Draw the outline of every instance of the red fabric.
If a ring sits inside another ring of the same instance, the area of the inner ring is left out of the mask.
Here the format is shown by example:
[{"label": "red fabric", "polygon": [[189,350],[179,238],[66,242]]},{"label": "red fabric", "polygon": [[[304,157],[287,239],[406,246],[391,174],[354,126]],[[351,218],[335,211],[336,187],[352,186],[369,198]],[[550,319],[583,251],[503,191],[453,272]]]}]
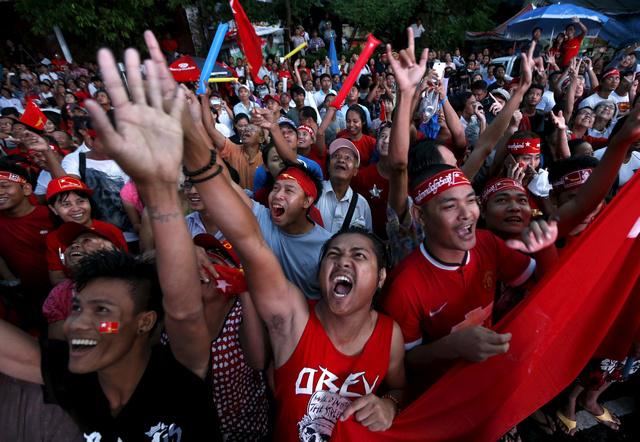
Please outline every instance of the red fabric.
[{"label": "red fabric", "polygon": [[[476,245],[469,253],[468,262],[461,266],[444,266],[435,261],[422,245],[401,263],[392,275],[383,300],[383,308],[400,326],[406,343],[414,342],[426,335],[429,341],[435,341],[466,325],[490,325],[491,310],[496,288],[496,281],[508,283],[521,278],[529,269],[531,258],[506,246],[502,240],[487,230],[477,230],[476,235]],[[483,320],[476,314],[485,312]]]},{"label": "red fabric", "polygon": [[44,318],[46,319],[48,324],[66,320],[70,313],[71,309],[72,294],[75,286],[72,280],[68,279],[65,279],[53,288],[48,295],[43,304],[42,310]]},{"label": "red fabric", "polygon": [[22,280],[23,287],[28,289],[32,288],[39,291],[43,289],[47,291],[50,286],[46,258],[46,234],[54,227],[47,206],[36,206],[32,212],[24,217],[14,218],[0,215],[0,255],[6,262],[9,268],[16,277]]},{"label": "red fabric", "polygon": [[175,60],[169,67],[170,72],[176,81],[180,83],[185,82],[198,82],[201,75],[201,71],[198,67],[193,59],[190,56],[186,55]]},{"label": "red fabric", "polygon": [[319,150],[316,144],[312,144],[311,148],[308,154],[303,156],[309,159],[315,161],[320,167],[323,173],[323,177],[328,177],[327,162],[327,149],[324,150],[324,155],[320,155]]},{"label": "red fabric", "polygon": [[573,247],[565,252],[561,264],[544,278],[528,296],[495,327],[496,331],[512,333],[509,352],[480,363],[460,363],[397,417],[391,429],[382,433],[372,433],[352,423],[339,424],[334,432],[334,441],[366,440],[374,442],[399,441],[494,441],[517,423],[554,397],[574,380],[593,356],[618,356],[627,352],[638,328],[640,305],[640,242],[637,237],[640,230],[640,174],[636,174]]},{"label": "red fabric", "polygon": [[568,66],[572,58],[576,57],[578,54],[583,40],[585,35],[582,34],[569,40],[564,41],[561,47],[560,67],[563,68]]},{"label": "red fabric", "polygon": [[45,124],[47,121],[47,117],[33,101],[29,101],[26,106],[24,112],[19,121],[24,124],[32,128],[40,131],[44,129]]},{"label": "red fabric", "polygon": [[178,43],[175,39],[167,38],[168,39],[163,39],[161,42],[161,46],[162,50],[169,53],[173,53],[177,51],[178,47]]},{"label": "red fabric", "polygon": [[312,197],[314,201],[318,196],[318,191],[316,186],[312,179],[304,172],[298,168],[290,167],[279,173],[280,174],[276,177],[276,181],[290,180],[294,180],[301,188],[306,195]]},{"label": "red fabric", "polygon": [[264,64],[262,49],[262,40],[258,37],[254,28],[238,0],[230,0],[230,6],[232,10],[236,24],[238,33],[238,43],[251,67],[250,71],[252,79],[255,84],[263,84],[264,82],[260,77],[258,73],[259,68]]},{"label": "red fabric", "polygon": [[275,440],[289,441],[308,440],[298,436],[303,434],[311,436],[313,434],[326,436],[315,440],[327,440],[333,426],[350,400],[377,391],[386,376],[388,370],[393,326],[393,320],[380,313],[373,332],[360,352],[352,356],[344,355],[336,349],[314,312],[316,302],[309,302],[309,317],[303,333],[293,353],[285,364],[275,370],[275,396],[278,412],[275,429]]},{"label": "red fabric", "polygon": [[368,135],[363,134],[359,140],[355,140],[349,136],[348,132],[346,129],[339,132],[336,136],[336,138],[345,138],[350,140],[357,148],[360,155],[360,166],[361,168],[368,165],[373,155],[375,148],[376,142],[376,138]]},{"label": "red fabric", "polygon": [[420,205],[425,204],[439,194],[444,192],[451,188],[459,186],[467,186],[471,187],[471,183],[460,169],[454,168],[456,169],[448,169],[428,178],[411,190],[411,197],[416,205]]},{"label": "red fabric", "polygon": [[371,210],[374,233],[383,239],[386,239],[387,208],[389,192],[389,181],[381,176],[378,172],[377,164],[371,164],[358,170],[358,174],[351,179],[351,186],[353,190],[364,197],[367,201]]}]

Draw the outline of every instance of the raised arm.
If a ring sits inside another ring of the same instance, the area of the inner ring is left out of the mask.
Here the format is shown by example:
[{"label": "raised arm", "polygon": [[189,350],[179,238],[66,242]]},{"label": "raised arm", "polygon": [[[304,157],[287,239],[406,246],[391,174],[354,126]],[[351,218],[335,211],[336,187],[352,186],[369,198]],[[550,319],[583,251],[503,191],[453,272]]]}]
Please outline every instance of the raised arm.
[{"label": "raised arm", "polygon": [[297,161],[297,156],[295,151],[290,148],[283,136],[278,123],[272,112],[267,109],[255,108],[252,112],[251,119],[252,123],[264,129],[269,130],[272,140],[281,159],[285,162],[296,163]]},{"label": "raised arm", "polygon": [[[111,51],[103,49],[98,54],[98,62],[114,107],[117,131],[111,124],[99,105],[93,101],[87,102],[87,107],[106,150],[135,182],[146,204],[156,247],[156,264],[163,293],[164,323],[170,339],[171,350],[178,361],[203,379],[208,371],[210,352],[210,340],[206,322],[194,246],[187,228],[177,190],[180,163],[183,149],[181,119],[185,105],[184,90],[174,87],[175,99],[163,101],[160,72],[156,62],[149,60],[145,61],[146,75],[146,88],[143,84],[140,72],[140,59],[137,51],[130,49],[125,52],[125,62],[131,102],[121,80]],[[148,31],[145,35],[152,57],[162,57],[152,49],[156,39]]]},{"label": "raised arm", "polygon": [[535,64],[533,57],[533,51],[536,45],[535,40],[530,46],[527,54],[521,54],[521,71],[519,84],[517,89],[512,93],[511,97],[505,104],[503,108],[492,122],[479,136],[474,149],[462,168],[468,178],[471,179],[475,176],[508,127],[513,115],[517,111],[524,96],[532,81],[533,68]]},{"label": "raised arm", "polygon": [[56,157],[51,147],[44,138],[30,131],[26,131],[23,140],[28,149],[41,153],[44,157],[49,168],[49,172],[54,179],[67,175],[67,174],[61,165],[61,161]]},{"label": "raised arm", "polygon": [[560,237],[565,236],[581,222],[601,203],[616,179],[621,165],[628,151],[632,145],[640,140],[640,103],[637,103],[618,132],[609,139],[609,144],[600,162],[588,179],[585,184],[581,186],[575,197],[558,209],[558,228]]},{"label": "raised arm", "polygon": [[0,373],[28,382],[39,384],[43,384],[41,368],[41,353],[37,341],[29,335],[6,321],[0,319]]},{"label": "raised arm", "polygon": [[564,116],[562,111],[559,111],[557,115],[550,111],[550,117],[552,121],[556,128],[555,131],[555,143],[556,141],[555,149],[551,152],[555,160],[562,159],[571,156],[566,133],[567,127]]},{"label": "raised arm", "polygon": [[424,49],[419,63],[416,63],[414,48],[414,41],[412,28],[407,28],[408,48],[400,51],[398,61],[393,57],[391,46],[387,44],[387,55],[396,77],[398,95],[395,114],[392,124],[388,158],[390,167],[389,188],[389,205],[400,217],[406,212],[408,192],[408,156],[410,140],[410,132],[413,96],[423,77],[426,70],[426,64],[428,57],[428,49]]},{"label": "raised arm", "polygon": [[227,140],[225,136],[215,128],[215,122],[209,108],[209,96],[207,93],[200,101],[201,105],[201,109],[202,121],[205,129],[208,136],[211,140],[217,150],[222,150]]}]

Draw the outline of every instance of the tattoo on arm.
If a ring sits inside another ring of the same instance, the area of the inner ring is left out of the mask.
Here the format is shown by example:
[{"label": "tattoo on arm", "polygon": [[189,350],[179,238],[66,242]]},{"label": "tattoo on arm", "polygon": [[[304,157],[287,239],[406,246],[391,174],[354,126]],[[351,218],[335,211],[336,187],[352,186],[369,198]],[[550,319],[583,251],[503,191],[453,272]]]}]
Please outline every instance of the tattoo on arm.
[{"label": "tattoo on arm", "polygon": [[179,218],[183,216],[180,212],[163,212],[159,210],[155,207],[151,206],[152,207],[148,207],[148,212],[151,220],[156,222],[163,223],[167,223],[175,219]]}]

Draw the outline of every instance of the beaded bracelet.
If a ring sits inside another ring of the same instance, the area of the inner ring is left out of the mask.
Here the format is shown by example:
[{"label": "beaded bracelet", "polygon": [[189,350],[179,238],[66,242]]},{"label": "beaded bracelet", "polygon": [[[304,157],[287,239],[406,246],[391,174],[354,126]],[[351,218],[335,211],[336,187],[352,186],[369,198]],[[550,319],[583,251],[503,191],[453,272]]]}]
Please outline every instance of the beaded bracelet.
[{"label": "beaded bracelet", "polygon": [[388,399],[394,403],[396,410],[396,414],[401,410],[400,403],[398,399],[392,395],[387,393],[382,396],[381,399]]},{"label": "beaded bracelet", "polygon": [[214,178],[219,175],[223,171],[223,167],[220,165],[218,165],[218,168],[211,174],[202,178],[198,179],[194,179],[190,177],[189,176],[188,181],[192,184],[198,184]]},{"label": "beaded bracelet", "polygon": [[188,171],[183,165],[183,174],[187,177],[193,177],[201,174],[210,170],[216,163],[217,155],[215,150],[211,149],[211,151],[210,149],[211,155],[209,163],[203,167],[194,171]]}]

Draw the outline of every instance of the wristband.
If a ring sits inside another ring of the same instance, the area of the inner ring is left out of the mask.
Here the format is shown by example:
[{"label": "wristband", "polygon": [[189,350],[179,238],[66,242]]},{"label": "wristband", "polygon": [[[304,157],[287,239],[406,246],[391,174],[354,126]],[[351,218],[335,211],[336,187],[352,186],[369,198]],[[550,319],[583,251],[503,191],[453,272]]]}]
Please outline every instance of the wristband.
[{"label": "wristband", "polygon": [[206,181],[214,178],[219,175],[223,171],[223,167],[220,165],[218,165],[218,168],[211,174],[200,179],[188,178],[188,181],[192,184],[199,184]]},{"label": "wristband", "polygon": [[183,166],[183,174],[187,177],[193,177],[201,174],[210,170],[216,163],[217,155],[215,150],[211,148],[210,153],[211,157],[209,163],[203,167],[194,171],[189,171]]}]

